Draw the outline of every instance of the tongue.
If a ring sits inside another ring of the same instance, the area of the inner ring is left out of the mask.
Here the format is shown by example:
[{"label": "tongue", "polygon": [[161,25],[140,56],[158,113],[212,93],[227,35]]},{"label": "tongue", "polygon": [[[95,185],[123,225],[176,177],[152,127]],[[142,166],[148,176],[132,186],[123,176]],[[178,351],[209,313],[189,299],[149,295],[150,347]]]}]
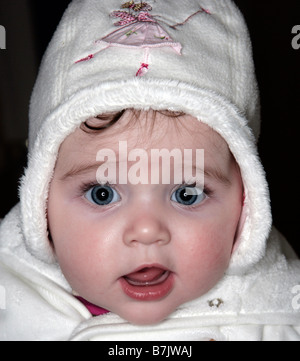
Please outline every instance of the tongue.
[{"label": "tongue", "polygon": [[126,278],[132,280],[132,281],[143,282],[151,282],[155,280],[160,278],[165,271],[163,269],[155,267],[150,267],[152,268],[145,268],[137,272],[133,272],[133,273],[127,275]]}]

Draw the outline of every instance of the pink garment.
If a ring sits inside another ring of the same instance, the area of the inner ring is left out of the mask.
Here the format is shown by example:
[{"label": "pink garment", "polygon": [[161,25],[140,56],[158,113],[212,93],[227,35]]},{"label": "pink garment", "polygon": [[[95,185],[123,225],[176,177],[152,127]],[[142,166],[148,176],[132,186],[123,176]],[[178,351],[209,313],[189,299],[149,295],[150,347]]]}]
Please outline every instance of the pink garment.
[{"label": "pink garment", "polygon": [[76,296],[77,299],[84,304],[89,311],[93,316],[98,316],[103,315],[109,313],[109,311],[95,305],[89,302],[83,298],[79,296]]}]

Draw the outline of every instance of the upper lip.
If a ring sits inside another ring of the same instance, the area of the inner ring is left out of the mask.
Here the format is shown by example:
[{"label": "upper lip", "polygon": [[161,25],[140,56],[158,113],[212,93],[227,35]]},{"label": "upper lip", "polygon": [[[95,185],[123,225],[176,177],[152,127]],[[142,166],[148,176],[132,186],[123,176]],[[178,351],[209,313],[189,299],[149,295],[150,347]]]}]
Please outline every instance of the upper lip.
[{"label": "upper lip", "polygon": [[124,277],[130,274],[135,273],[147,268],[158,268],[164,270],[162,271],[167,271],[171,272],[171,270],[164,266],[160,264],[154,263],[152,264],[146,264],[142,265],[135,269],[129,272],[122,277]]},{"label": "upper lip", "polygon": [[171,272],[171,270],[165,266],[158,263],[148,263],[144,264],[123,275],[122,277],[125,277],[133,273],[139,272],[146,268],[160,268],[161,270]]}]

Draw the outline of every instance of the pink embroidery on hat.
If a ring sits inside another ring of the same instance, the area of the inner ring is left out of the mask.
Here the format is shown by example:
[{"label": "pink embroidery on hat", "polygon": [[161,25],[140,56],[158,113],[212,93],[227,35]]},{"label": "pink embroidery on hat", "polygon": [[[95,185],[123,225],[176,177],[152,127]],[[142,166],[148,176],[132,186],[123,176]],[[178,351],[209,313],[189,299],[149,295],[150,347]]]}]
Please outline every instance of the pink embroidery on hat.
[{"label": "pink embroidery on hat", "polygon": [[[113,24],[119,28],[95,42],[98,44],[104,44],[108,47],[109,46],[131,48],[147,48],[170,47],[180,54],[182,48],[181,44],[174,41],[166,31],[159,23],[155,17],[150,14],[152,7],[146,3],[135,4],[134,1],[130,1],[122,6],[122,8],[129,8],[129,11],[122,10],[114,11],[110,14],[111,17],[120,19],[119,21]],[[146,60],[144,59],[141,64],[146,64]],[[135,13],[130,12],[134,9]],[[141,75],[138,70],[138,75]],[[149,66],[147,63],[147,70]],[[142,67],[144,70],[146,67]],[[146,72],[142,72],[143,75]]]},{"label": "pink embroidery on hat", "polygon": [[149,64],[142,63],[140,68],[139,69],[136,74],[136,76],[142,76],[148,71],[149,65]]},{"label": "pink embroidery on hat", "polygon": [[149,69],[150,66],[148,61],[149,49],[156,48],[169,47],[174,50],[177,54],[181,55],[182,45],[178,42],[174,41],[161,24],[164,23],[169,27],[174,29],[185,24],[194,16],[200,13],[212,14],[209,11],[201,7],[198,11],[191,15],[181,23],[171,25],[167,23],[163,17],[159,15],[151,15],[152,8],[147,2],[134,3],[136,2],[132,0],[121,5],[121,10],[113,11],[110,16],[119,20],[113,24],[118,28],[107,35],[95,41],[95,44],[100,44],[106,47],[75,62],[78,63],[92,59],[97,54],[110,47],[137,48],[141,48],[145,49],[144,57],[139,68],[136,73],[137,78],[138,77],[145,75]]},{"label": "pink embroidery on hat", "polygon": [[94,56],[95,55],[92,54],[88,55],[88,56],[81,59],[75,62],[76,63],[78,63],[92,59]]}]

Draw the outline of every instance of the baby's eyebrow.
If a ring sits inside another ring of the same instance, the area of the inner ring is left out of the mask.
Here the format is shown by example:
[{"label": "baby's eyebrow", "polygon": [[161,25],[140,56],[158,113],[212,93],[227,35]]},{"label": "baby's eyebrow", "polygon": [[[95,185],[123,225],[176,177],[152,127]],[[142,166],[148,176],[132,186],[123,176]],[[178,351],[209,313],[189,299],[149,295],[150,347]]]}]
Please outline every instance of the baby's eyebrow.
[{"label": "baby's eyebrow", "polygon": [[212,178],[226,186],[230,186],[232,184],[230,180],[220,169],[216,168],[209,167],[205,167],[204,174],[206,176],[210,178]]},{"label": "baby's eyebrow", "polygon": [[[88,164],[82,164],[74,165],[73,167],[60,177],[60,181],[65,181],[73,177],[82,175],[87,174],[93,171],[94,171],[96,176],[97,169],[101,166],[101,165],[105,163],[104,161],[100,162]],[[225,185],[226,186],[230,186],[231,182],[229,178],[224,174],[224,172],[216,167],[205,167],[205,169],[200,171],[202,171],[205,177],[212,178],[216,180],[218,182]],[[194,175],[198,169],[199,173],[199,168],[195,165],[192,166],[193,170]]]},{"label": "baby's eyebrow", "polygon": [[83,175],[97,170],[102,163],[100,162],[96,163],[86,164],[81,164],[75,165],[69,170],[60,177],[61,182],[62,181],[65,181],[73,177]]}]

